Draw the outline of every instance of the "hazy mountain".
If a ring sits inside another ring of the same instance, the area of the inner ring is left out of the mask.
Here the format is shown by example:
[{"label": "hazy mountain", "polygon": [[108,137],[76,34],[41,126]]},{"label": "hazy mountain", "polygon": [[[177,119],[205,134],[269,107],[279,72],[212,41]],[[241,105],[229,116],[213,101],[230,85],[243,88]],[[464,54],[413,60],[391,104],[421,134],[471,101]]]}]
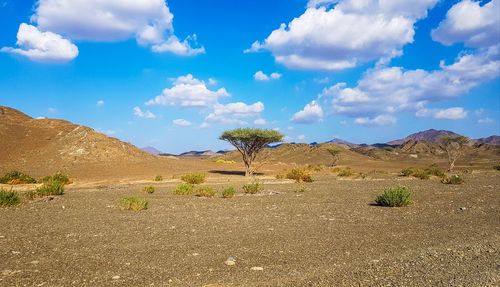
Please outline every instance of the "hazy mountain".
[{"label": "hazy mountain", "polygon": [[140,149],[150,154],[154,155],[158,155],[162,153],[163,152],[151,146],[146,146],[148,147],[144,147]]},{"label": "hazy mountain", "polygon": [[402,139],[399,139],[387,142],[387,144],[392,145],[399,145],[403,144],[408,141],[412,140],[415,141],[419,141],[438,142],[440,137],[445,136],[460,136],[460,135],[451,131],[444,130],[440,130],[431,129],[419,132],[410,135]]}]

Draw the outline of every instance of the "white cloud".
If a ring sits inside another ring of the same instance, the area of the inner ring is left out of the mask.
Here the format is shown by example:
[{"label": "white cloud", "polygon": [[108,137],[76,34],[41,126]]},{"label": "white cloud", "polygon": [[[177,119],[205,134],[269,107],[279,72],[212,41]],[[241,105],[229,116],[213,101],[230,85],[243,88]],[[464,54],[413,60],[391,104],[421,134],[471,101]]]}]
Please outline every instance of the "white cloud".
[{"label": "white cloud", "polygon": [[493,119],[489,118],[481,118],[476,121],[480,124],[490,124],[494,122]]},{"label": "white cloud", "polygon": [[399,0],[388,1],[376,0],[350,0],[328,1],[310,1],[308,7],[304,13],[287,24],[283,24],[266,38],[264,42],[254,42],[246,52],[255,52],[263,49],[268,50],[273,54],[277,62],[292,68],[307,69],[340,70],[357,66],[362,63],[373,61],[381,61],[385,62],[394,57],[401,55],[403,46],[413,42],[415,22],[419,19],[426,17],[428,9],[432,8],[438,0],[417,0],[413,1]]},{"label": "white cloud", "polygon": [[50,107],[49,106],[48,111],[49,113],[54,114],[58,112],[58,110],[56,108]]},{"label": "white cloud", "polygon": [[297,140],[302,142],[303,141],[307,138],[306,137],[304,134],[300,134],[302,135],[297,136]]},{"label": "white cloud", "polygon": [[209,78],[208,80],[208,84],[212,86],[214,86],[218,84],[218,81],[217,80],[213,78]]},{"label": "white cloud", "polygon": [[134,107],[133,109],[135,117],[136,116],[142,118],[151,119],[155,119],[156,117],[153,113],[148,110],[147,111],[143,111],[139,108],[141,107]]},{"label": "white cloud", "polygon": [[259,81],[263,81],[276,80],[280,79],[282,75],[276,72],[270,74],[269,76],[262,71],[257,71],[253,76],[255,80]]},{"label": "white cloud", "polygon": [[359,125],[370,126],[387,126],[395,124],[398,120],[396,118],[390,115],[379,115],[373,118],[366,117],[356,118],[354,122]]},{"label": "white cloud", "polygon": [[190,74],[185,75],[187,76],[182,76],[175,79],[172,87],[163,90],[162,94],[146,102],[146,105],[159,105],[170,106],[193,107],[206,107],[211,106],[217,103],[219,98],[224,97],[228,97],[229,93],[223,88],[216,90],[210,90],[203,81],[195,78]]},{"label": "white cloud", "polygon": [[65,62],[70,61],[77,57],[79,52],[77,47],[68,40],[57,34],[50,32],[42,32],[36,27],[28,24],[22,23],[19,27],[16,44],[19,48],[3,47],[1,51],[22,55],[34,61],[49,62]]},{"label": "white cloud", "polygon": [[175,125],[184,127],[191,126],[192,124],[191,122],[184,119],[176,119],[171,122]]},{"label": "white cloud", "polygon": [[[78,48],[69,40],[84,41],[107,42],[123,41],[134,37],[139,45],[150,47],[155,52],[170,52],[178,55],[189,56],[205,53],[204,47],[193,47],[192,45],[198,46],[195,35],[189,36],[181,42],[174,34],[173,23],[173,16],[164,0],[147,0],[135,1],[127,0],[123,1],[117,0],[104,1],[100,0],[39,0],[36,4],[34,13],[31,17],[32,27],[43,34],[24,42],[18,32],[18,45],[23,45],[24,49],[3,48],[2,50],[24,55],[33,60],[66,61],[73,59],[78,55]],[[19,28],[21,33],[25,28],[24,23]],[[41,38],[47,39],[43,42]]]},{"label": "white cloud", "polygon": [[99,100],[96,102],[96,106],[98,107],[102,107],[106,104],[105,103],[103,100]]},{"label": "white cloud", "polygon": [[419,117],[431,117],[436,119],[457,120],[463,119],[467,117],[468,113],[469,112],[465,111],[462,107],[452,107],[454,108],[442,109],[421,109],[416,112],[416,116]]},{"label": "white cloud", "polygon": [[299,111],[300,112],[295,113],[291,120],[292,122],[302,124],[309,124],[316,123],[322,121],[324,115],[322,107],[316,101],[312,101],[312,102],[306,105],[303,110]]},{"label": "white cloud", "polygon": [[254,53],[260,51],[263,47],[260,43],[259,41],[255,41],[251,46],[251,47],[245,50],[244,49],[244,53]]},{"label": "white cloud", "polygon": [[170,52],[177,55],[186,56],[192,56],[205,53],[205,47],[193,48],[191,43],[197,43],[195,39],[196,39],[196,35],[192,35],[194,36],[187,37],[184,41],[180,42],[178,38],[175,36],[168,37],[170,38],[164,42],[160,44],[154,45],[152,47],[152,51],[157,53]]},{"label": "white cloud", "polygon": [[208,115],[205,120],[206,122],[210,122],[226,124],[234,124],[243,125],[248,124],[243,120],[247,118],[258,117],[264,110],[264,104],[261,102],[257,102],[253,104],[249,105],[242,102],[238,102],[234,103],[230,103],[225,105],[219,104],[215,104],[213,112]]},{"label": "white cloud", "polygon": [[254,124],[257,125],[266,125],[267,123],[267,121],[265,119],[261,118],[254,120]]},{"label": "white cloud", "polygon": [[445,45],[451,45],[455,43],[462,42],[469,47],[480,48],[493,46],[499,44],[500,10],[500,0],[493,0],[483,5],[478,1],[463,0],[456,4],[448,11],[445,19],[440,23],[438,27],[432,31],[432,38],[437,41]]}]

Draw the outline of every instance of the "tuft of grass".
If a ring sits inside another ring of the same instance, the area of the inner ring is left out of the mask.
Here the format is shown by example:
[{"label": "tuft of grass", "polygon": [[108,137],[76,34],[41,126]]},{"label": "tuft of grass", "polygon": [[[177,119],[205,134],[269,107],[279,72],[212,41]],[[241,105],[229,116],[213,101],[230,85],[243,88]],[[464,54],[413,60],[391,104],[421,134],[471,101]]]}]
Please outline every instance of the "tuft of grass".
[{"label": "tuft of grass", "polygon": [[348,168],[343,169],[339,171],[337,175],[340,177],[347,177],[351,176],[355,174],[353,170],[352,169],[348,167]]},{"label": "tuft of grass", "polygon": [[464,180],[462,176],[456,174],[452,174],[452,175],[444,177],[441,181],[442,183],[447,184],[452,184],[456,185],[461,184],[465,181]]},{"label": "tuft of grass", "polygon": [[308,171],[310,170],[299,168],[294,168],[286,174],[286,178],[295,180],[297,183],[308,182],[313,182],[313,180],[310,172]]},{"label": "tuft of grass", "polygon": [[442,178],[446,176],[445,175],[444,171],[437,166],[437,165],[434,164],[429,167],[430,168],[425,169],[425,170],[428,174]]},{"label": "tuft of grass", "polygon": [[263,191],[264,188],[262,184],[258,182],[253,182],[255,183],[250,183],[243,186],[243,189],[244,193],[249,194],[255,194],[260,192]]},{"label": "tuft of grass", "polygon": [[405,169],[401,170],[400,175],[403,176],[407,177],[413,175],[414,171],[415,173],[415,168],[411,167],[407,167],[409,168],[403,168]]},{"label": "tuft of grass", "polygon": [[149,194],[151,194],[155,192],[155,188],[152,186],[145,186],[143,189],[143,191]]},{"label": "tuft of grass", "polygon": [[233,187],[227,187],[223,189],[222,193],[222,197],[225,198],[230,198],[234,197],[234,196],[236,193],[236,189]]},{"label": "tuft of grass", "polygon": [[216,163],[231,164],[237,163],[235,161],[231,160],[218,159],[214,162]]},{"label": "tuft of grass", "polygon": [[412,175],[412,176],[422,180],[425,180],[430,178],[430,174],[425,170],[421,169],[415,169]]},{"label": "tuft of grass", "polygon": [[39,197],[47,196],[52,195],[63,195],[64,193],[64,185],[61,181],[51,179],[46,182],[43,183],[40,187],[36,189],[36,196]]},{"label": "tuft of grass", "polygon": [[37,181],[32,177],[26,174],[19,171],[14,170],[7,173],[2,177],[0,179],[0,183],[3,184],[9,184],[13,185],[18,184],[25,184],[36,183]]},{"label": "tuft of grass", "polygon": [[188,174],[181,176],[181,180],[189,184],[200,184],[205,182],[206,175],[201,173],[190,173],[192,174]]},{"label": "tuft of grass", "polygon": [[8,191],[4,189],[0,189],[0,207],[7,207],[19,205],[21,202],[21,200],[17,193],[11,190],[12,191]]},{"label": "tuft of grass", "polygon": [[385,189],[383,194],[376,197],[375,201],[378,205],[392,207],[400,207],[410,205],[412,202],[412,194],[410,188],[406,186],[397,186],[393,187],[389,187]]},{"label": "tuft of grass", "polygon": [[216,192],[212,187],[208,186],[201,186],[197,188],[195,194],[198,197],[214,197],[216,194]]},{"label": "tuft of grass", "polygon": [[148,202],[146,199],[138,197],[124,197],[126,198],[121,198],[119,202],[120,207],[124,210],[130,210],[137,211],[144,210],[148,208]]},{"label": "tuft of grass", "polygon": [[58,172],[53,175],[47,176],[42,179],[43,184],[44,183],[52,181],[58,181],[62,183],[64,185],[72,183],[72,182],[67,175],[66,175],[61,172]]},{"label": "tuft of grass", "polygon": [[159,182],[159,181],[163,181],[163,177],[161,175],[157,175],[156,177],[155,175],[154,181]]},{"label": "tuft of grass", "polygon": [[177,195],[190,195],[192,194],[194,190],[194,186],[191,184],[183,183],[178,185],[177,185],[173,192]]},{"label": "tuft of grass", "polygon": [[500,164],[496,165],[493,167],[495,170],[500,171]]}]

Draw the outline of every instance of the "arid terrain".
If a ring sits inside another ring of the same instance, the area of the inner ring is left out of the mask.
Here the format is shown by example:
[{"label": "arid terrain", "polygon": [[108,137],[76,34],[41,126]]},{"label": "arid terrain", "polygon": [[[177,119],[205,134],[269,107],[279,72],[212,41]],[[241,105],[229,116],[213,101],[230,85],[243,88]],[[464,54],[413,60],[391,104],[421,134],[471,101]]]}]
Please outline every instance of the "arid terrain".
[{"label": "arid terrain", "polygon": [[[67,185],[64,195],[24,200],[19,206],[0,208],[0,286],[361,286],[500,286],[500,172],[492,168],[500,163],[500,146],[477,141],[466,146],[455,172],[465,179],[461,185],[443,184],[437,175],[424,180],[399,175],[403,168],[436,166],[445,171],[447,164],[446,153],[439,144],[430,140],[407,140],[401,143],[381,147],[327,143],[317,145],[285,144],[263,150],[257,160],[257,177],[247,180],[238,152],[231,152],[213,157],[154,156],[141,151],[134,146],[106,136],[91,129],[60,120],[34,119],[10,108],[0,107],[0,176],[11,170],[20,170],[38,179],[59,171],[69,175],[73,183]],[[207,177],[204,186],[212,186],[218,193],[213,199],[172,193],[180,181],[180,175],[202,171]],[[406,207],[392,208],[375,205],[374,199],[388,187],[400,185],[411,187],[414,202]],[[315,182],[299,184],[276,176],[295,167],[308,168]],[[121,209],[118,203],[125,196],[139,196],[149,200],[148,209],[136,212]],[[262,183],[264,190],[256,194],[244,194],[241,187],[254,179]],[[41,184],[0,185],[24,195]],[[343,148],[335,168],[327,150],[331,147]],[[232,185],[238,191],[233,198],[222,198],[219,191]],[[350,176],[339,176],[338,169],[352,169]],[[156,191],[149,195],[142,190],[146,186],[154,186]],[[163,181],[152,181],[157,174],[163,176]]]}]

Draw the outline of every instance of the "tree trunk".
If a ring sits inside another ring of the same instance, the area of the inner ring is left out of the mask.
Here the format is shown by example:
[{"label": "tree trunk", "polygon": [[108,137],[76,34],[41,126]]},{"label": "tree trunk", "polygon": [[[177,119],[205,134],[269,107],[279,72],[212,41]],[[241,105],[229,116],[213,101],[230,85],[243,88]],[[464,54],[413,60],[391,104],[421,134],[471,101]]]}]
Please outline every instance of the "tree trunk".
[{"label": "tree trunk", "polygon": [[454,167],[455,169],[455,164],[456,158],[450,161],[450,166],[448,170],[449,172],[453,171]]},{"label": "tree trunk", "polygon": [[244,158],[245,170],[246,168],[245,175],[246,177],[253,176],[252,162],[247,158]]}]

